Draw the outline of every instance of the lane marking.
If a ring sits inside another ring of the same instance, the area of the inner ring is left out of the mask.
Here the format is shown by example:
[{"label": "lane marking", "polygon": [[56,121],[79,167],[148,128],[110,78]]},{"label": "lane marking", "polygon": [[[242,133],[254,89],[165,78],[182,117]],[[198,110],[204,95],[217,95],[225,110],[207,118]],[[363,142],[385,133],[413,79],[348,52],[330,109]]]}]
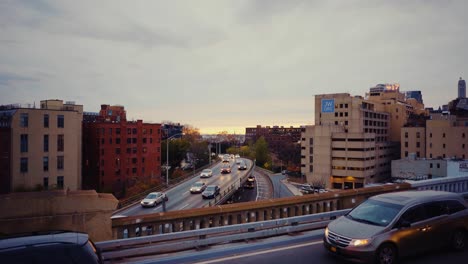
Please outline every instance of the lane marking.
[{"label": "lane marking", "polygon": [[198,264],[207,264],[220,262],[242,258],[247,257],[270,253],[280,251],[298,248],[301,247],[309,246],[319,244],[324,242],[322,241],[314,241],[316,242],[311,242],[303,244],[296,245],[285,247],[276,248],[262,251],[233,256],[217,259],[200,262],[195,262]]},{"label": "lane marking", "polygon": [[189,204],[186,204],[186,205],[180,208],[179,210],[182,209],[187,208],[185,207],[189,206]]}]

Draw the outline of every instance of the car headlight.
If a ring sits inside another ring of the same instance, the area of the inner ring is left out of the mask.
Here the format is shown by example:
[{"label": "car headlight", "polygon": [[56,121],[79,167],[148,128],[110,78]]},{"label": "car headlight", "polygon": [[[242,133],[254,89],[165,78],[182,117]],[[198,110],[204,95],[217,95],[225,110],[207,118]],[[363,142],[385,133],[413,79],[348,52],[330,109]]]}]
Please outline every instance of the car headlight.
[{"label": "car headlight", "polygon": [[359,246],[364,246],[369,244],[371,240],[372,239],[353,239],[350,241],[350,245],[358,247]]},{"label": "car headlight", "polygon": [[328,232],[329,234],[328,227],[326,227],[325,232],[325,237],[329,238],[328,237]]}]

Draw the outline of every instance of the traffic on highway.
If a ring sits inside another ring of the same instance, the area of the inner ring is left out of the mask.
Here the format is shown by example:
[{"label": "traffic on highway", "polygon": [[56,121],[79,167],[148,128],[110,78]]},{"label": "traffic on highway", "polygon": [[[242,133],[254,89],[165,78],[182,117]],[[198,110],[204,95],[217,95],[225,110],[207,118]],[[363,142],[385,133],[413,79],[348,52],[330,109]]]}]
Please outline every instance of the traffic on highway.
[{"label": "traffic on highway", "polygon": [[[154,206],[142,206],[139,202],[132,206],[118,213],[118,216],[129,216],[149,214],[160,212],[163,212],[163,207],[165,207],[166,211],[172,211],[196,208],[201,208],[209,205],[212,200],[207,198],[212,197],[212,195],[204,199],[202,194],[206,187],[210,185],[214,185],[219,187],[219,193],[221,194],[232,185],[239,186],[241,177],[243,177],[247,174],[249,170],[239,169],[236,159],[238,160],[249,168],[252,166],[252,161],[247,159],[237,158],[233,158],[223,159],[223,162],[217,163],[214,166],[210,168],[211,172],[205,171],[186,181],[179,184],[168,190],[164,194],[168,197],[162,202],[154,203]],[[191,191],[191,188],[198,182],[202,182],[204,185],[203,190]],[[230,172],[221,172],[228,167]]]}]

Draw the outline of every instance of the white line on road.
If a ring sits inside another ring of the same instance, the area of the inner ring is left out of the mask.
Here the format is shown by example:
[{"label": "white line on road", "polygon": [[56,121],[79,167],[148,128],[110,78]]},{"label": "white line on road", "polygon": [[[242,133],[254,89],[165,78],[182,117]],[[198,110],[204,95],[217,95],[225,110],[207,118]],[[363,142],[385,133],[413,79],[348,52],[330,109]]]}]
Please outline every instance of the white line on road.
[{"label": "white line on road", "polygon": [[178,210],[180,210],[185,208],[190,205],[188,204],[185,205]]},{"label": "white line on road", "polygon": [[277,248],[262,251],[250,253],[228,257],[217,259],[200,262],[197,262],[197,264],[203,264],[216,263],[231,260],[247,257],[270,253],[279,251],[292,249],[302,247],[324,243],[321,241],[314,241],[316,242],[311,242],[292,246]]}]

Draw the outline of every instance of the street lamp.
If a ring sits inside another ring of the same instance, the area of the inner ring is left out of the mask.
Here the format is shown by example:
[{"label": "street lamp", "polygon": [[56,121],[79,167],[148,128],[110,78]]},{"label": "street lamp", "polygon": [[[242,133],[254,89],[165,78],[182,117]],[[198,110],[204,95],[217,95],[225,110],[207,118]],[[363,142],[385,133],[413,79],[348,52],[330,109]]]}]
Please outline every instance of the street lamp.
[{"label": "street lamp", "polygon": [[169,143],[170,139],[171,139],[175,137],[180,135],[184,135],[184,133],[177,133],[166,139],[167,143],[166,152],[167,156],[166,163],[166,185],[169,186],[169,167],[170,169],[169,162]]}]

